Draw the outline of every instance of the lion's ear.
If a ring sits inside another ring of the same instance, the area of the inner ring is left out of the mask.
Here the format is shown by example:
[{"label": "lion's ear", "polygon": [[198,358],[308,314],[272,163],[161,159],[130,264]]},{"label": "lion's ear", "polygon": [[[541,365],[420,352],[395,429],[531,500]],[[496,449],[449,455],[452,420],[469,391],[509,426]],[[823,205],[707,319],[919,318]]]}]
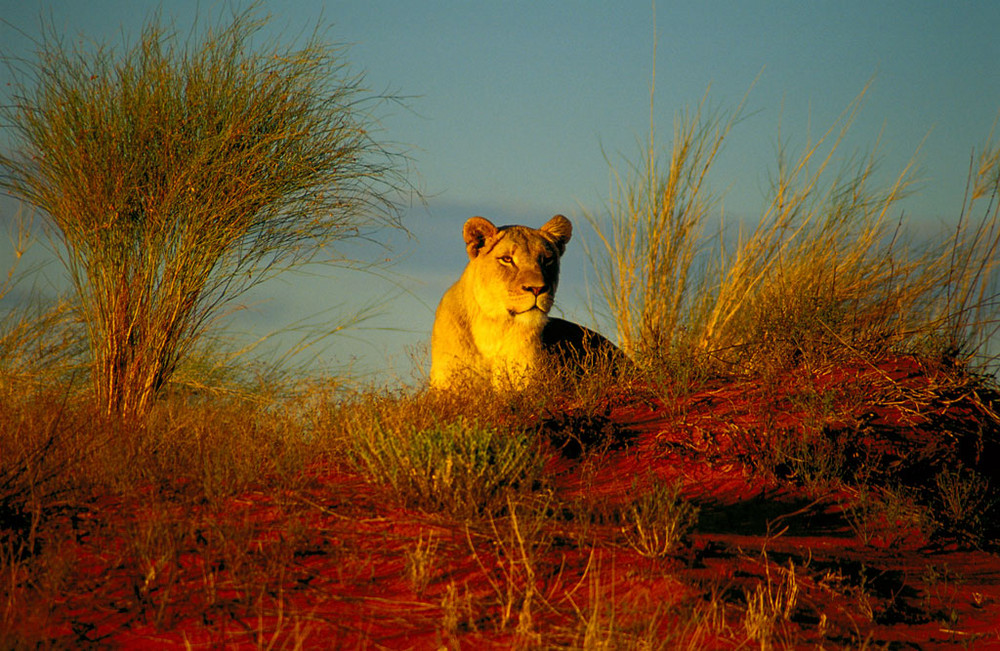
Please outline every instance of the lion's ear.
[{"label": "lion's ear", "polygon": [[570,221],[562,215],[555,215],[539,229],[548,234],[559,249],[560,255],[564,252],[566,246],[570,240],[572,235],[572,225]]},{"label": "lion's ear", "polygon": [[488,220],[482,217],[477,216],[469,219],[465,224],[463,230],[463,237],[466,244],[468,254],[470,259],[477,257],[481,249],[486,243],[488,239],[496,235],[498,231],[495,225]]}]

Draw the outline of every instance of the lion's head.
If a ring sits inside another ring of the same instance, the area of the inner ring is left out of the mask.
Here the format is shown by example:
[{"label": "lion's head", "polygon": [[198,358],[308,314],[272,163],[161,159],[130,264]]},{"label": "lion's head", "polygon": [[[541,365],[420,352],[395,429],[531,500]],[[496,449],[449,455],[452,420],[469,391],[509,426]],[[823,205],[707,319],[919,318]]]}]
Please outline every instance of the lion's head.
[{"label": "lion's head", "polygon": [[543,337],[559,279],[560,259],[572,235],[572,226],[564,216],[556,215],[539,229],[522,226],[497,226],[482,217],[473,217],[465,223],[462,233],[470,261],[458,281],[446,291],[437,309],[432,336],[431,384],[439,388],[459,388],[465,385],[455,379],[475,376],[491,378],[495,386],[522,386],[539,370],[543,355]]},{"label": "lion's head", "polygon": [[572,234],[572,225],[564,216],[556,215],[539,229],[522,226],[509,226],[497,227],[484,217],[473,217],[466,222],[463,233],[470,261],[469,266],[475,299],[484,315],[494,319],[512,318],[521,324],[542,326],[552,306],[559,278],[560,259]]}]

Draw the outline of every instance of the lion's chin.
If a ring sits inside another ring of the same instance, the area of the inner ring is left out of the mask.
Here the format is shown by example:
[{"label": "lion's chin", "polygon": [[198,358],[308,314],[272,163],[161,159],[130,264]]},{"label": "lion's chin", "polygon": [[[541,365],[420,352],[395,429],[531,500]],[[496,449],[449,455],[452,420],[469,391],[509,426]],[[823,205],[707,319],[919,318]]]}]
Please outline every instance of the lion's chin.
[{"label": "lion's chin", "polygon": [[513,309],[509,309],[508,312],[515,322],[523,325],[532,326],[538,326],[543,325],[547,319],[547,313],[537,306],[534,306],[526,310],[520,311]]}]

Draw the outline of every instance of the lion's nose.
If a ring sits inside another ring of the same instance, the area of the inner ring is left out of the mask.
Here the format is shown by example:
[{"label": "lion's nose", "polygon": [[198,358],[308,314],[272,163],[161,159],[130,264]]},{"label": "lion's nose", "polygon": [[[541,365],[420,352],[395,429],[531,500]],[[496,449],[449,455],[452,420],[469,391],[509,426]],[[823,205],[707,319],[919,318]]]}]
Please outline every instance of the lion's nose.
[{"label": "lion's nose", "polygon": [[523,286],[523,290],[532,294],[536,297],[540,296],[548,291],[547,285],[543,285],[539,286]]}]

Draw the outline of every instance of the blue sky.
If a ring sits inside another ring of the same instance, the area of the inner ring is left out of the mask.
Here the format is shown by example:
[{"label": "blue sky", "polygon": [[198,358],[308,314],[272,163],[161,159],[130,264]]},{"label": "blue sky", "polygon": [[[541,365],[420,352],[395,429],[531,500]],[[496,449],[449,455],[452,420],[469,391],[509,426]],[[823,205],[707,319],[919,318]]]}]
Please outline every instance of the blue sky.
[{"label": "blue sky", "polygon": [[[522,222],[538,225],[558,211],[573,219],[579,237],[588,238],[582,208],[598,209],[609,196],[609,159],[635,158],[637,140],[645,138],[650,122],[649,91],[653,72],[654,12],[652,2],[543,1],[473,2],[359,0],[301,1],[263,2],[274,32],[292,38],[320,22],[329,26],[329,39],[352,45],[347,56],[356,69],[366,71],[369,87],[408,96],[408,109],[388,108],[382,116],[383,137],[411,147],[415,183],[425,191],[427,203],[406,208],[405,222],[415,239],[390,236],[397,262],[385,279],[344,273],[286,277],[262,288],[236,327],[258,331],[313,315],[318,322],[387,293],[396,297],[366,329],[330,341],[321,357],[339,364],[356,358],[358,370],[408,372],[413,357],[422,362],[436,301],[465,264],[460,235],[463,220],[477,213],[501,223]],[[878,139],[886,175],[897,173],[916,153],[923,184],[905,207],[910,218],[920,223],[953,221],[959,208],[971,151],[985,141],[1000,110],[1000,3],[919,1],[661,1],[655,5],[656,61],[654,125],[666,147],[675,115],[708,95],[711,105],[729,110],[747,94],[746,109],[710,179],[730,218],[751,220],[761,212],[780,143],[793,153],[824,131],[873,78],[874,82],[843,153],[870,152]],[[159,3],[133,0],[0,1],[0,45],[7,55],[30,55],[30,42],[20,32],[36,35],[43,12],[68,37],[112,42],[133,34]],[[582,280],[587,264],[579,241],[570,243],[558,303],[567,317],[588,321]],[[184,28],[196,15],[213,20],[227,4],[178,0],[163,4],[162,14]],[[0,264],[10,253],[5,241],[0,242]],[[45,272],[58,278],[58,267]]]}]

